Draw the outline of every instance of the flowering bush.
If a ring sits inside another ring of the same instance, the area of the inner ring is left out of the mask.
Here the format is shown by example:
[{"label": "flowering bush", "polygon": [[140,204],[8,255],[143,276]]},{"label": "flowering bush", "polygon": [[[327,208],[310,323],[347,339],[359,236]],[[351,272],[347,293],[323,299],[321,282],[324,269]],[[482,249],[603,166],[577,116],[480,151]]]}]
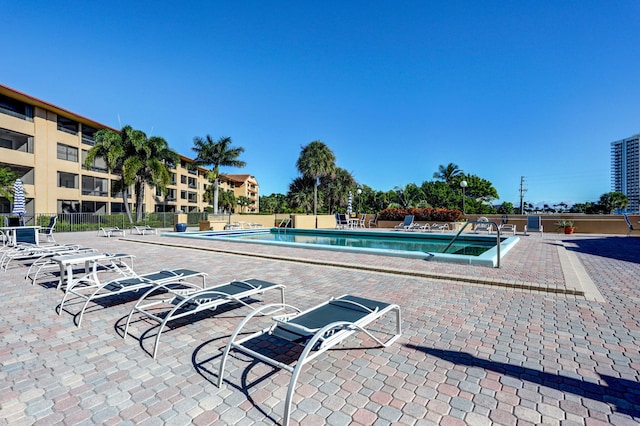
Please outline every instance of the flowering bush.
[{"label": "flowering bush", "polygon": [[428,208],[411,208],[407,209],[391,208],[382,210],[379,215],[379,220],[385,220],[402,221],[406,215],[414,215],[416,221],[454,222],[460,220],[462,213],[458,210],[451,210],[439,208]]}]

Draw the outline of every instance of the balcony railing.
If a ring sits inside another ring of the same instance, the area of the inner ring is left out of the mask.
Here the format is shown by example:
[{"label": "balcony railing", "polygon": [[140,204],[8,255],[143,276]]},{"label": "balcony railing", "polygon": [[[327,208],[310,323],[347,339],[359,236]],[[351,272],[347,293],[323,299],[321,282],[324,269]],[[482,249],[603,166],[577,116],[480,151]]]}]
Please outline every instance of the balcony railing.
[{"label": "balcony railing", "polygon": [[95,141],[93,137],[82,134],[82,143],[89,145],[95,145]]},{"label": "balcony railing", "polygon": [[59,126],[58,125],[57,130],[73,135],[77,135],[78,131],[76,129],[75,131],[71,129],[66,128],[66,127]]},{"label": "balcony railing", "polygon": [[108,197],[108,191],[94,190],[84,190],[83,188],[82,193],[82,195],[97,196],[104,197]]},{"label": "balcony railing", "polygon": [[24,120],[33,122],[33,117],[20,113],[1,107],[0,108],[0,113],[2,113]]}]

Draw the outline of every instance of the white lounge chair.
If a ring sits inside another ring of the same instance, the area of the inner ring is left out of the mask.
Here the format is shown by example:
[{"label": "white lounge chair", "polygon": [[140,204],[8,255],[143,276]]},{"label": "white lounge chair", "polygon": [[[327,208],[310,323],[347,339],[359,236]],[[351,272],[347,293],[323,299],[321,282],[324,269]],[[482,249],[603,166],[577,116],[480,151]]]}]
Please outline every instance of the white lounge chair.
[{"label": "white lounge chair", "polygon": [[59,306],[59,314],[62,312],[65,301],[69,295],[74,295],[85,300],[84,304],[79,313],[77,326],[80,327],[84,313],[90,302],[106,297],[144,290],[150,287],[163,285],[171,283],[183,283],[186,279],[197,278],[202,279],[202,286],[198,287],[201,289],[205,287],[205,281],[206,273],[187,269],[181,269],[165,270],[139,275],[129,268],[121,270],[122,276],[105,282],[99,282],[94,279],[88,280],[80,279],[76,280],[68,286]]},{"label": "white lounge chair", "polygon": [[60,253],[72,252],[77,249],[78,246],[72,245],[57,245],[59,244],[49,245],[20,244],[8,248],[2,252],[2,256],[0,258],[0,270],[6,271],[10,263],[15,260],[20,261],[37,261],[44,257],[54,256]]},{"label": "white lounge chair", "polygon": [[516,236],[517,228],[516,224],[502,223],[504,224],[499,225],[500,232],[503,233],[511,232],[514,236],[515,234]]},{"label": "white lounge chair", "polygon": [[481,223],[476,223],[474,228],[474,232],[477,233],[484,231],[485,231],[490,234],[491,234],[493,229],[493,225],[490,223],[486,217],[479,217],[477,221]]},{"label": "white lounge chair", "polygon": [[98,235],[102,235],[109,238],[112,236],[119,234],[120,235],[125,236],[125,231],[121,229],[118,227],[100,227],[98,233]]},{"label": "white lounge chair", "polygon": [[433,231],[445,232],[446,230],[447,232],[450,230],[449,225],[450,224],[444,223],[445,224],[439,223],[432,223],[429,227],[430,230]]},{"label": "white lounge chair", "polygon": [[[247,279],[249,280],[236,281],[204,289],[183,287],[173,290],[171,285],[163,285],[150,289],[138,300],[130,312],[126,322],[123,338],[126,338],[131,320],[135,313],[140,313],[147,319],[154,320],[160,324],[155,339],[152,357],[156,357],[161,334],[168,322],[205,311],[214,311],[221,306],[234,303],[244,306],[251,307],[248,302],[257,295],[262,294],[268,290],[280,290],[281,303],[285,304],[285,287],[286,286],[256,279]],[[168,297],[156,300],[155,296],[165,293]],[[157,310],[163,306],[168,307],[168,310]],[[149,300],[153,296],[155,300]]]},{"label": "white lounge chair", "polygon": [[[267,305],[250,313],[238,326],[231,336],[224,350],[220,364],[218,378],[218,387],[221,387],[227,358],[231,350],[236,350],[278,368],[284,369],[292,373],[285,401],[283,424],[288,425],[291,408],[291,403],[297,380],[303,366],[324,352],[343,342],[349,336],[362,331],[382,347],[388,347],[401,336],[401,313],[398,305],[373,300],[349,295],[344,295],[336,299],[332,299],[302,312],[297,308],[283,304]],[[251,319],[266,312],[271,312],[275,307],[296,311],[290,314],[273,317],[273,324],[262,330],[236,340]],[[377,332],[375,336],[368,327],[391,311],[395,312],[395,330]],[[293,365],[282,361],[281,357],[291,358],[290,353],[299,353],[297,360],[293,360]],[[301,352],[291,348],[292,344],[303,346]],[[267,343],[271,344],[269,352],[261,350]],[[282,351],[277,350],[280,345]],[[382,332],[386,337],[381,337]]]},{"label": "white lounge chair", "polygon": [[150,227],[149,225],[144,225],[146,226],[134,226],[131,231],[132,235],[135,233],[137,235],[141,235],[152,234],[157,235],[157,229],[155,228]]}]

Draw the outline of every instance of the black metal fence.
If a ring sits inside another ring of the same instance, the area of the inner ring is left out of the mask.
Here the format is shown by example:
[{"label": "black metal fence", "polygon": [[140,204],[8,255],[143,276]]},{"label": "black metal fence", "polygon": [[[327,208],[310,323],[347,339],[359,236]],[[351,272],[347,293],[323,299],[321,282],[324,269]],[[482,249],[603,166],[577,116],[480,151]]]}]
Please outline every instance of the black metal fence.
[{"label": "black metal fence", "polygon": [[[173,228],[175,213],[169,212],[164,213],[151,213],[145,214],[141,222],[135,222],[135,215],[132,215],[134,223],[130,223],[127,214],[117,214],[73,213],[61,213],[37,214],[34,216],[25,216],[23,219],[25,225],[31,225],[47,227],[52,216],[57,216],[57,222],[55,228],[55,232],[73,232],[98,230],[102,227],[117,227],[123,229],[127,229],[133,226],[146,225],[157,228]],[[204,212],[194,212],[181,214],[187,217],[187,226],[198,226],[200,220],[211,220],[215,217],[216,220],[230,222],[230,216],[226,215],[214,215]]]}]

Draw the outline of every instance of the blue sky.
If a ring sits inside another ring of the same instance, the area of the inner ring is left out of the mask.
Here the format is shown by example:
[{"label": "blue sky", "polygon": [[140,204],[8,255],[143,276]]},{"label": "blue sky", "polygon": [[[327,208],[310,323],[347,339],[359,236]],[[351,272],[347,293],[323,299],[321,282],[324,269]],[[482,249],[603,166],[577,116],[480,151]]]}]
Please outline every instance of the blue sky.
[{"label": "blue sky", "polygon": [[320,139],[334,151],[339,166],[352,172],[357,181],[380,191],[432,179],[440,164],[455,163],[465,172],[493,181],[502,201],[519,202],[520,176],[525,176],[526,202],[596,201],[601,194],[610,191],[610,142],[640,133],[640,1],[612,1],[334,1],[111,1],[107,2],[59,1],[38,2],[0,0],[3,22],[0,40],[0,82],[9,86],[115,128],[125,124],[166,139],[177,152],[191,157],[193,136],[231,136],[234,146],[244,146],[247,168],[222,170],[228,173],[250,173],[257,177],[263,195],[286,192],[290,181],[298,175],[295,164],[302,146]]}]

